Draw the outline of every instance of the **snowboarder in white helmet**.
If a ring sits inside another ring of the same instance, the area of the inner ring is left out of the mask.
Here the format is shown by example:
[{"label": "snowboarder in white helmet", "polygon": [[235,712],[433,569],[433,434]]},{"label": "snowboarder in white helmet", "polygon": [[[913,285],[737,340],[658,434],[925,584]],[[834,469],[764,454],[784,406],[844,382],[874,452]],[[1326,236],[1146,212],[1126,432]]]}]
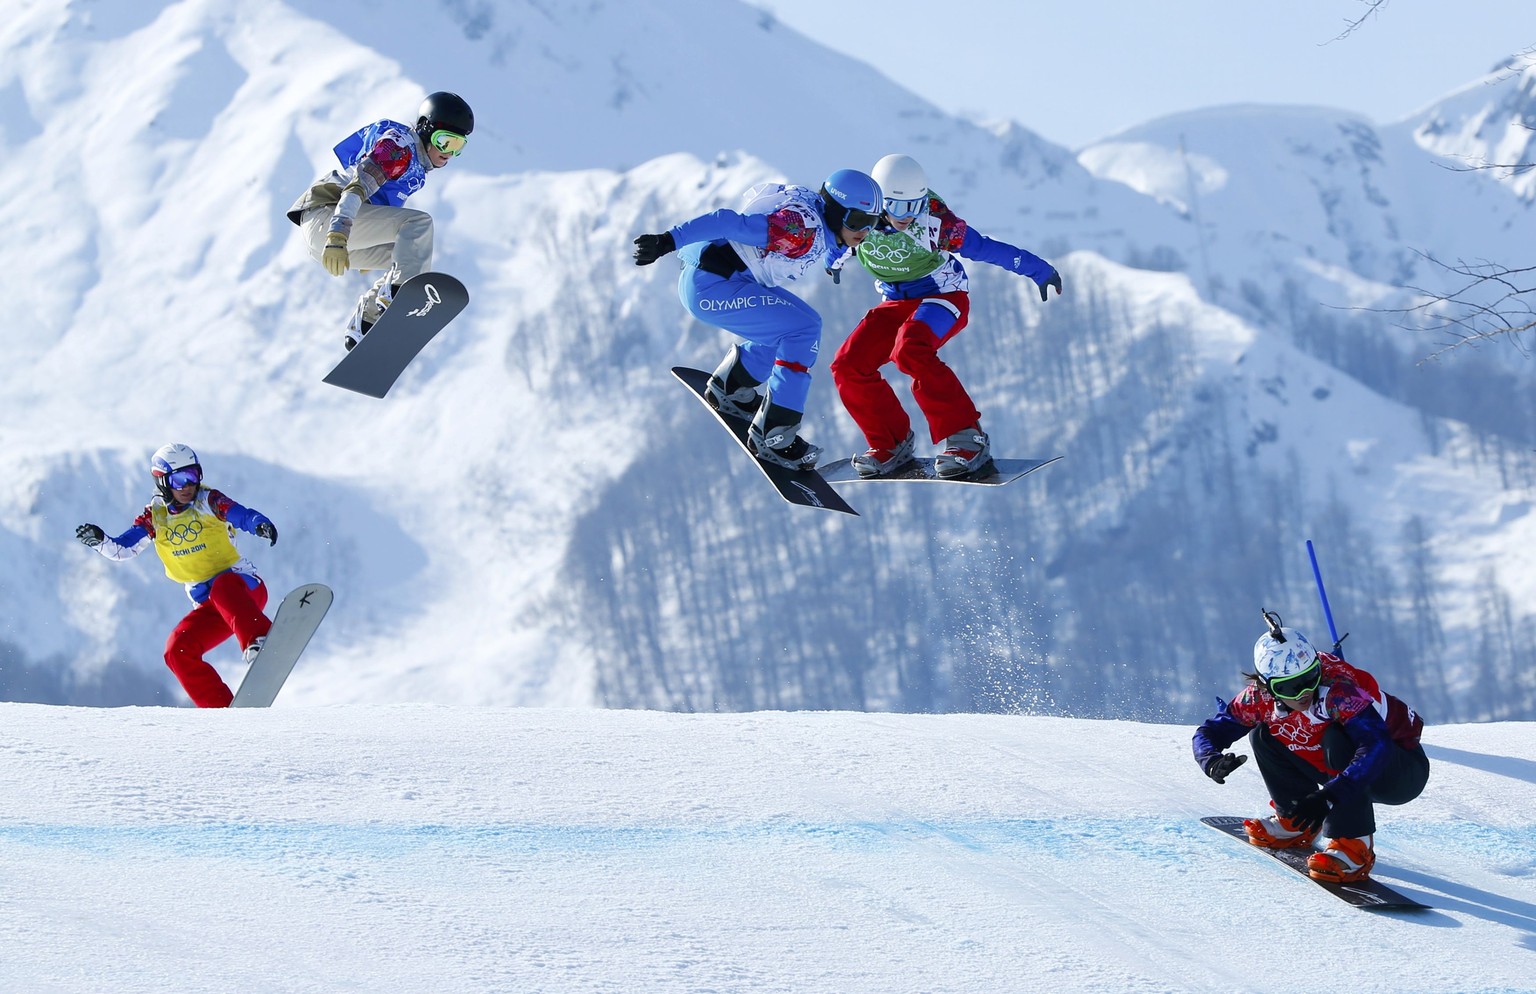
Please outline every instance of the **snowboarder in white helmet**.
[{"label": "snowboarder in white helmet", "polygon": [[[746,339],[731,349],[710,379],[705,398],[718,410],[751,422],[747,437],[758,460],[792,469],[813,469],[821,450],[800,437],[799,431],[821,338],[822,319],[812,307],[780,286],[812,271],[825,269],[843,248],[858,246],[875,222],[881,203],[881,189],[869,175],[847,168],[832,173],[819,190],[770,182],[748,190],[741,211],[721,209],[684,222],[658,234],[643,234],[635,239],[634,261],[642,267],[679,248],[683,269],[678,283],[680,300],[697,319]],[[766,396],[757,392],[766,381]]]},{"label": "snowboarder in white helmet", "polygon": [[164,660],[197,707],[227,707],[234,696],[215,668],[203,658],[208,651],[235,635],[247,664],[259,653],[272,623],[263,612],[269,593],[251,562],[240,554],[233,539],[236,528],[276,544],[277,529],[265,515],[237,503],[219,491],[204,485],[202,467],[195,452],[186,444],[172,443],[157,449],[149,464],[157,493],[127,531],[110,537],[96,524],[82,524],[75,530],[78,541],[112,560],[127,560],[152,547],[163,563],[167,577],[182,583],[195,606],[174,629],[166,644]]},{"label": "snowboarder in white helmet", "polygon": [[929,186],[926,172],[912,156],[891,153],[878,161],[870,172],[883,191],[882,218],[865,240],[833,266],[839,269],[853,256],[874,276],[883,301],[867,313],[838,350],[830,368],[842,403],[863,433],[869,448],[851,459],[854,469],[866,478],[890,473],[914,458],[915,439],[906,410],[879,370],[889,362],[912,379],[912,395],[927,420],[931,442],[944,445],[934,461],[939,476],[960,477],[983,469],[991,459],[989,438],[980,426],[981,414],[954,372],[937,354],[967,324],[969,311],[968,278],[959,256],[986,262],[1033,279],[1044,302],[1051,287],[1062,293],[1062,279],[1053,266],[1024,249],[981,235],[958,216]]},{"label": "snowboarder in white helmet", "polygon": [[1424,721],[1412,708],[1381,690],[1373,675],[1344,661],[1336,644],[1333,653],[1317,651],[1302,632],[1282,626],[1278,615],[1265,610],[1266,631],[1254,644],[1254,666],[1242,691],[1197,728],[1193,738],[1193,754],[1204,773],[1220,784],[1248,758],[1224,750],[1246,735],[1271,798],[1272,814],[1243,821],[1250,843],[1272,849],[1311,848],[1320,832],[1330,839],[1326,848],[1307,857],[1309,876],[1328,882],[1352,882],[1366,877],[1374,864],[1375,802],[1400,806],[1420,796],[1427,782],[1430,762],[1420,742]]},{"label": "snowboarder in white helmet", "polygon": [[423,187],[430,170],[441,168],[463,151],[474,128],[474,115],[466,101],[455,93],[440,91],[428,95],[420,106],[414,126],[386,118],[367,125],[342,140],[333,150],[341,166],[316,180],[291,207],[286,215],[303,230],[309,253],[335,277],[352,270],[384,270],[383,274],[362,294],[347,324],[343,345],[350,351],[382,314],[403,282],[430,269],[433,251],[433,221],[429,214],[403,206],[407,198]]}]

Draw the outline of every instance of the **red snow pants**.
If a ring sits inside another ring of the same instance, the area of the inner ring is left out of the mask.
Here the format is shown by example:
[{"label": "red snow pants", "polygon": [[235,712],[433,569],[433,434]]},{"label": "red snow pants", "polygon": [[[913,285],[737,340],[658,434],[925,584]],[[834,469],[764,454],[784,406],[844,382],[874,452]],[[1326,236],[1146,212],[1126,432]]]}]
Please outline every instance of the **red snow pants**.
[{"label": "red snow pants", "polygon": [[882,366],[893,361],[899,371],[912,379],[912,395],[927,420],[932,443],[979,423],[980,415],[955,373],[937,355],[938,350],[968,323],[969,295],[961,290],[919,299],[885,301],[870,310],[844,341],[829,368],[843,404],[873,449],[893,449],[905,439],[911,423],[895,391],[879,372]]},{"label": "red snow pants", "polygon": [[203,659],[204,654],[234,635],[242,649],[269,631],[272,622],[262,613],[269,596],[264,583],[258,582],[255,588],[248,587],[244,577],[227,570],[212,581],[208,598],[183,618],[167,640],[164,659],[194,704],[202,709],[228,707],[234,695],[215,669]]}]

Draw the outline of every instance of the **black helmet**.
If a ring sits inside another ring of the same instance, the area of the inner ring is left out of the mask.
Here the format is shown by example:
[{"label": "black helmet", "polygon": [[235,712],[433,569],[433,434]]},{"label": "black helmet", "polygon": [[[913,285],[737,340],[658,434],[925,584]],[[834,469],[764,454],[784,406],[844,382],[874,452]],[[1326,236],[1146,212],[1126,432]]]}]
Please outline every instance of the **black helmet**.
[{"label": "black helmet", "polygon": [[455,93],[439,90],[428,95],[421,104],[415,129],[424,141],[429,140],[432,133],[439,129],[449,131],[466,137],[472,133],[474,125],[474,114],[465,100]]}]

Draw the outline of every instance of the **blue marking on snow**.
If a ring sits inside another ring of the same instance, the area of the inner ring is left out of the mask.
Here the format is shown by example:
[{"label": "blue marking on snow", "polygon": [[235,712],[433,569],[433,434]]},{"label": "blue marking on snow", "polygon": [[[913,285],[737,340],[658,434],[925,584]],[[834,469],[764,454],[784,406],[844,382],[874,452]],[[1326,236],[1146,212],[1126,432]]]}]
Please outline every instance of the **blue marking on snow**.
[{"label": "blue marking on snow", "polygon": [[7,844],[115,857],[126,850],[156,849],[181,857],[270,858],[275,854],[325,853],[379,856],[402,855],[436,847],[486,854],[616,853],[674,847],[725,846],[746,842],[817,843],[830,847],[870,852],[933,846],[1004,855],[1048,852],[1058,859],[1099,858],[1112,854],[1169,863],[1179,862],[1193,845],[1188,827],[1149,818],[1129,820],[1003,820],[949,823],[909,821],[827,823],[777,822],[711,827],[685,826],[606,826],[533,824],[271,823],[226,823],[147,825],[0,824],[0,840]]},{"label": "blue marking on snow", "polygon": [[[1119,859],[1179,867],[1193,854],[1236,861],[1248,858],[1239,848],[1211,844],[1220,841],[1205,825],[1146,817],[1127,819],[1002,819],[961,822],[929,822],[913,820],[846,822],[755,822],[714,827],[691,825],[563,825],[543,823],[462,824],[373,822],[352,824],[291,822],[140,825],[0,824],[0,843],[112,857],[129,850],[158,850],[172,856],[269,859],[275,856],[331,855],[404,856],[427,849],[452,850],[468,856],[611,854],[752,844],[813,845],[864,853],[925,849],[1026,858],[1046,853],[1056,860]],[[1530,828],[1402,822],[1378,831],[1378,847],[1385,860],[1424,852],[1461,861],[1474,858],[1494,864],[1509,877],[1536,877],[1536,851]]]}]

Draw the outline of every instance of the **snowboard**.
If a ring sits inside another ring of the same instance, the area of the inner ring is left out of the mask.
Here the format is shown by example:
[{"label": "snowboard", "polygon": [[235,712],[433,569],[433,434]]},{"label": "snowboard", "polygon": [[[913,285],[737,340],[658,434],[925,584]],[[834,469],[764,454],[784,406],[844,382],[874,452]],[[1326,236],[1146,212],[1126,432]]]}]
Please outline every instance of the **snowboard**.
[{"label": "snowboard", "polygon": [[793,470],[763,462],[753,455],[748,445],[747,434],[749,422],[717,411],[706,402],[704,392],[710,373],[685,367],[672,367],[672,373],[689,388],[700,402],[732,436],[754,464],[775,487],[783,498],[791,504],[837,511],[854,515],[859,513],[845,502],[817,470]]},{"label": "snowboard", "polygon": [[279,605],[263,647],[250,667],[232,701],[230,707],[270,707],[333,601],[333,593],[327,586],[315,583],[302,586],[289,593]]},{"label": "snowboard", "polygon": [[1002,486],[1060,460],[1061,456],[1045,459],[993,459],[974,472],[960,476],[945,478],[936,474],[934,457],[916,458],[890,473],[873,477],[861,477],[848,458],[840,459],[821,468],[821,475],[830,483],[859,482],[903,482],[950,483],[992,486]]},{"label": "snowboard", "polygon": [[1290,849],[1270,849],[1249,844],[1241,817],[1227,816],[1201,817],[1201,822],[1237,840],[1247,848],[1264,853],[1298,873],[1303,877],[1355,907],[1371,910],[1422,910],[1431,907],[1406,896],[1370,876],[1359,882],[1343,884],[1314,880],[1308,873],[1305,859],[1317,850],[1309,846]]},{"label": "snowboard", "polygon": [[432,338],[466,307],[469,297],[462,282],[447,274],[428,272],[414,277],[404,283],[378,321],[324,378],[323,382],[372,397],[383,398],[404,370]]}]

